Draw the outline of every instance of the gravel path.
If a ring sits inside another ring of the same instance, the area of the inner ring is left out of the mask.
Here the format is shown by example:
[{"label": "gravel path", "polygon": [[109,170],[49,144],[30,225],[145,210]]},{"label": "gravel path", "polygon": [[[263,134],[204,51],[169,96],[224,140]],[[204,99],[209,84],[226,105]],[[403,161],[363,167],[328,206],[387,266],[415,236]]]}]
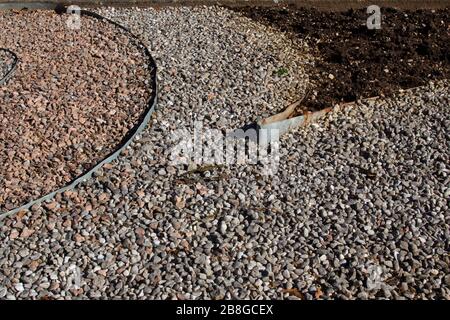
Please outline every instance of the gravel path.
[{"label": "gravel path", "polygon": [[173,128],[179,127],[180,123],[184,126],[193,126],[194,120],[203,122],[220,129],[235,128],[282,111],[286,106],[302,97],[306,90],[308,77],[304,70],[306,64],[311,63],[312,58],[298,50],[298,45],[294,47],[291,39],[273,29],[261,25],[226,9],[220,8],[166,8],[158,10],[151,9],[119,10],[98,10],[101,14],[114,20],[131,29],[148,47],[158,65],[158,72],[161,79],[161,113]]},{"label": "gravel path", "polygon": [[[214,168],[185,180],[180,179],[184,169],[168,165],[171,144],[169,136],[173,129],[192,126],[194,118],[213,128],[236,127],[283,107],[294,98],[293,88],[304,89],[306,78],[281,77],[264,69],[264,59],[275,69],[285,66],[302,66],[309,58],[295,53],[284,36],[220,8],[172,9],[158,10],[101,12],[128,26],[147,40],[160,65],[161,89],[160,108],[148,129],[127,150],[124,155],[82,186],[57,197],[55,201],[3,221],[0,227],[0,298],[91,298],[104,297],[176,299],[211,298],[410,298],[450,298],[449,241],[449,127],[449,83],[445,81],[392,98],[369,102],[328,115],[323,121],[287,135],[281,138],[279,172],[273,176],[264,176],[259,165],[245,165]],[[80,283],[76,281],[79,269]]]}]

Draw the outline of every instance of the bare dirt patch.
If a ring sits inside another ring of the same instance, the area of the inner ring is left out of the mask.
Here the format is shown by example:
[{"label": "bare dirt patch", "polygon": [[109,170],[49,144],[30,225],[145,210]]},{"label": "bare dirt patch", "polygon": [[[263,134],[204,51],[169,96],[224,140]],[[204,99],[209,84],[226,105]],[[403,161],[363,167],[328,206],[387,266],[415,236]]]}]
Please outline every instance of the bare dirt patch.
[{"label": "bare dirt patch", "polygon": [[[273,26],[292,35],[294,41],[306,41],[318,58],[314,67],[309,70],[314,93],[303,103],[308,109],[313,111],[332,106],[337,103],[353,101],[357,99],[381,95],[388,95],[396,91],[426,84],[430,80],[448,79],[450,75],[450,28],[449,19],[450,9],[430,10],[402,11],[390,8],[381,8],[382,22],[380,30],[368,30],[366,23],[368,16],[366,9],[350,10],[343,12],[323,12],[317,10],[291,7],[283,8],[247,8],[234,9],[257,21]],[[294,69],[285,72],[296,72]]]}]

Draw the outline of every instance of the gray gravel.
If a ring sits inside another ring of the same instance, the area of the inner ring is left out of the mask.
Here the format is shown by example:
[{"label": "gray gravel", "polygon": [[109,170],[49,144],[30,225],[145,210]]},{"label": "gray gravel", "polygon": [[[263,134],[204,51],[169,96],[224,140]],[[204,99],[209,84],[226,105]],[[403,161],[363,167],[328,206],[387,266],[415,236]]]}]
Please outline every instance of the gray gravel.
[{"label": "gray gravel", "polygon": [[[224,166],[182,177],[185,168],[168,166],[171,129],[192,126],[194,118],[213,128],[236,127],[281,109],[303,91],[308,79],[290,75],[280,77],[266,70],[268,63],[275,69],[284,66],[301,68],[311,58],[294,50],[283,35],[219,8],[119,11],[107,10],[103,13],[130,27],[146,39],[160,66],[161,94],[159,109],[150,127],[127,150],[123,156],[76,190],[58,196],[54,202],[4,220],[0,226],[0,298],[155,298],[160,299],[237,298],[312,299],[399,298],[450,298],[449,241],[449,127],[449,83],[444,81],[391,98],[365,102],[329,115],[318,123],[291,133],[281,138],[279,171],[277,175],[265,176],[258,165]],[[76,281],[78,269],[80,274],[79,289]],[[217,95],[209,101],[210,92]]]},{"label": "gray gravel", "polygon": [[308,76],[304,70],[306,64],[313,62],[311,57],[295,45],[289,37],[270,28],[263,26],[226,9],[225,8],[179,8],[119,10],[118,9],[98,10],[103,15],[113,19],[130,28],[149,48],[158,65],[158,72],[161,79],[160,88],[162,109],[161,113],[173,128],[179,127],[182,122],[183,127],[193,125],[194,120],[200,121],[220,129],[233,128],[244,125],[252,121],[267,117],[283,110],[287,103],[292,103],[304,95],[308,81]]},{"label": "gray gravel", "polygon": [[12,69],[14,62],[14,58],[12,54],[7,51],[3,50],[0,47],[0,81],[2,81],[10,71]]}]

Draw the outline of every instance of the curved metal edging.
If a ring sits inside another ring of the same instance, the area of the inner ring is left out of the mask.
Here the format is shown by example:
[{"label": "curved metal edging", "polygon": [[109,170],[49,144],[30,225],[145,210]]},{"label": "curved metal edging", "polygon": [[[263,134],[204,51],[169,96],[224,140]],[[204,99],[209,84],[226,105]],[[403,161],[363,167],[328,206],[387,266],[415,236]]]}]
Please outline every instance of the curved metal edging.
[{"label": "curved metal edging", "polygon": [[14,61],[11,68],[10,69],[3,78],[0,79],[0,85],[2,85],[8,81],[11,77],[15,71],[19,60],[16,54],[12,51],[8,49],[4,48],[0,48],[0,51],[3,51],[8,53],[12,55],[14,60]]},{"label": "curved metal edging", "polygon": [[[34,200],[14,209],[0,214],[0,220],[24,210],[26,210],[35,205],[51,199],[56,195],[75,188],[77,185],[91,178],[93,173],[100,169],[103,165],[111,162],[117,158],[120,154],[146,126],[150,119],[152,114],[156,110],[158,89],[157,84],[157,65],[150,52],[143,42],[128,29],[115,22],[96,13],[85,10],[81,10],[81,15],[89,16],[112,24],[128,33],[129,36],[135,40],[150,60],[149,69],[152,82],[152,95],[148,101],[146,109],[139,119],[136,125],[131,129],[128,132],[116,149],[107,156],[88,171],[74,179],[74,180],[64,187],[45,195],[38,199]],[[0,10],[14,9],[33,8],[52,10],[60,9],[63,7],[49,3],[35,3],[33,4],[17,2],[18,3],[12,3],[0,4]]]}]

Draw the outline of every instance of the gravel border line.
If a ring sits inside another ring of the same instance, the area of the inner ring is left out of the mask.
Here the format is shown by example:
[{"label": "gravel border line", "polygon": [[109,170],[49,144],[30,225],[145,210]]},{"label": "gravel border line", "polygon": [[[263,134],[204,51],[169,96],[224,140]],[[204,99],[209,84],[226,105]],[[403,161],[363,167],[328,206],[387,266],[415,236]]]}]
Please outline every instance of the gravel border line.
[{"label": "gravel border line", "polygon": [[12,76],[15,71],[18,64],[19,60],[16,54],[12,51],[8,49],[4,48],[0,48],[0,51],[2,51],[6,52],[10,54],[14,57],[14,61],[12,66],[5,76],[1,79],[0,80],[0,85],[2,85],[8,81]]},{"label": "gravel border line", "polygon": [[[295,106],[298,102],[293,104],[284,111],[262,120],[256,124],[258,130],[265,129],[269,134],[258,134],[259,144],[266,145],[274,141],[284,134],[319,120],[331,111],[339,111],[345,108],[355,106],[359,101],[351,101],[353,102],[342,103],[335,106],[326,108],[318,111],[305,113],[304,115],[290,118],[293,112],[287,112],[291,106]],[[409,88],[394,92],[397,93],[404,93],[416,90],[421,88],[425,88],[428,84],[424,84],[426,85]],[[379,96],[364,98],[359,100],[363,102],[365,101],[376,100],[382,97]],[[270,134],[272,130],[277,130],[278,134],[274,135]]]},{"label": "gravel border line", "polygon": [[[127,134],[123,139],[118,148],[98,163],[91,169],[75,179],[66,186],[43,196],[41,198],[34,200],[14,209],[0,214],[0,221],[21,211],[26,210],[35,205],[51,199],[56,195],[75,188],[79,184],[91,178],[93,174],[104,165],[111,162],[117,158],[120,154],[146,126],[156,108],[158,91],[157,80],[157,65],[150,52],[143,42],[128,29],[121,25],[96,13],[81,9],[80,14],[108,22],[128,33],[130,37],[137,41],[138,46],[142,48],[149,59],[149,67],[152,83],[152,94],[147,104],[147,108],[141,116],[138,122]],[[4,6],[0,4],[0,10],[6,10],[11,9],[11,4],[15,8],[29,8],[28,3],[17,2],[8,4],[9,6]],[[48,3],[35,3],[39,9],[48,10],[52,10],[61,9],[61,6]],[[12,74],[11,70],[8,74]]]}]

